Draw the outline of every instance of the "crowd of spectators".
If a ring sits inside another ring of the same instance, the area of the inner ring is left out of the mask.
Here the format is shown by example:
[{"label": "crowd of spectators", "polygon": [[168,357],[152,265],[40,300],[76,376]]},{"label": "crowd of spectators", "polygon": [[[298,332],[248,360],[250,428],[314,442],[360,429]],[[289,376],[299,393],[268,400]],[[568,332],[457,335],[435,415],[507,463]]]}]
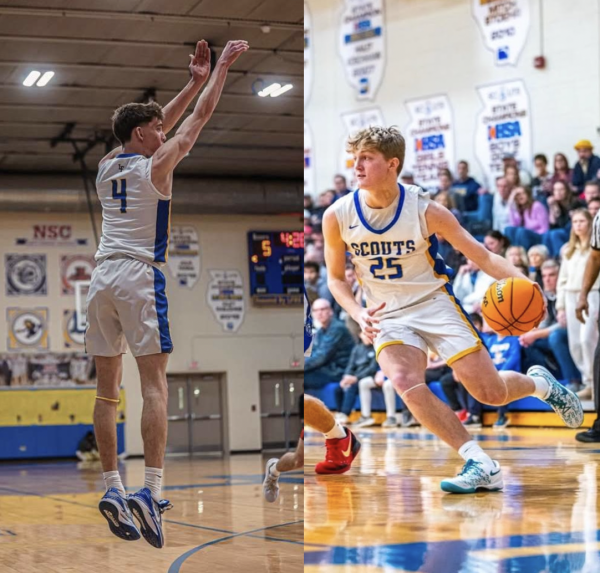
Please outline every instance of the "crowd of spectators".
[{"label": "crowd of spectators", "polygon": [[[448,208],[462,225],[491,251],[506,258],[542,287],[548,301],[548,313],[538,328],[521,336],[502,337],[493,332],[480,317],[482,297],[493,280],[438,235],[439,251],[452,273],[453,291],[478,327],[497,368],[525,371],[531,364],[542,364],[577,392],[582,400],[594,398],[592,378],[594,351],[598,337],[597,321],[600,304],[599,284],[595,284],[588,299],[590,310],[585,326],[576,319],[575,308],[589,254],[593,219],[600,208],[600,160],[589,141],[581,140],[575,146],[579,160],[570,168],[565,154],[555,153],[550,171],[547,157],[540,153],[533,158],[535,173],[531,174],[520,166],[512,154],[503,157],[504,171],[491,190],[485,188],[469,174],[469,164],[459,160],[454,177],[450,169],[440,169],[438,188],[430,191],[431,198]],[[345,177],[339,174],[334,176],[333,187],[316,196],[304,196],[305,285],[317,329],[312,356],[305,360],[305,389],[309,393],[335,381],[338,416],[346,422],[359,395],[361,414],[356,425],[367,426],[375,423],[371,413],[371,391],[382,391],[386,409],[385,426],[412,425],[418,423],[400,403],[392,387],[378,367],[373,349],[352,319],[339,307],[328,289],[321,224],[324,211],[338,199],[352,192]],[[464,423],[473,428],[480,427],[482,406],[470,397],[455,378],[451,369],[431,353],[428,358],[426,382],[439,381],[450,405]],[[345,276],[359,302],[363,302],[363,293],[349,258]],[[508,423],[504,406],[500,411],[496,427],[503,428]],[[403,184],[419,184],[410,173],[403,172],[400,179]]]}]

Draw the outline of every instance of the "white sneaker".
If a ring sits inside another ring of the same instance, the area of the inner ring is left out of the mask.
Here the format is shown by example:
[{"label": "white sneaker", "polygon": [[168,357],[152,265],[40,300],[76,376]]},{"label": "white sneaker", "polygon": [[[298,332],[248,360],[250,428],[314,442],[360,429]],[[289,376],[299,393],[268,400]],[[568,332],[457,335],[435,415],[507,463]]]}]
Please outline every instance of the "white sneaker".
[{"label": "white sneaker", "polygon": [[583,423],[584,415],[581,403],[577,395],[558,382],[554,376],[545,368],[541,366],[532,366],[527,370],[527,375],[531,377],[536,376],[544,378],[548,383],[550,387],[550,393],[547,398],[543,401],[550,405],[553,409],[562,419],[567,426],[571,428],[578,428]]},{"label": "white sneaker", "polygon": [[491,491],[497,491],[503,488],[502,472],[499,463],[493,459],[494,467],[488,470],[484,469],[483,463],[470,458],[465,464],[459,474],[454,478],[446,479],[441,482],[441,489],[446,492],[455,493],[474,493],[479,489],[485,489]]},{"label": "white sneaker", "polygon": [[276,458],[272,458],[266,463],[265,477],[263,483],[263,491],[266,501],[271,503],[276,501],[279,495],[279,476],[273,476],[270,469],[274,468],[279,460]]},{"label": "white sneaker", "polygon": [[352,428],[355,428],[370,427],[375,425],[375,420],[372,416],[366,417],[361,416],[356,422],[352,424]]},{"label": "white sneaker", "polygon": [[382,428],[394,427],[398,427],[398,422],[396,418],[394,417],[388,417],[382,424]]}]

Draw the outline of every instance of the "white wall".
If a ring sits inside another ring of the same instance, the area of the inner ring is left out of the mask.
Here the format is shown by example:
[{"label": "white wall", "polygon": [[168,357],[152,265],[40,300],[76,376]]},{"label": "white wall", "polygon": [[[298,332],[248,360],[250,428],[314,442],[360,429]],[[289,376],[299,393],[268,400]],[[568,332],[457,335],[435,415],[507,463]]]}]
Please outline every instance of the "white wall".
[{"label": "white wall", "polygon": [[[495,67],[492,54],[484,46],[479,29],[471,14],[472,0],[389,0],[385,1],[387,49],[385,76],[374,102],[358,102],[346,80],[338,53],[338,28],[343,0],[306,0],[310,8],[313,23],[314,71],[313,89],[305,114],[312,130],[317,193],[331,187],[333,174],[338,171],[344,135],[341,113],[377,106],[382,108],[386,123],[405,129],[409,119],[404,102],[409,99],[447,93],[453,109],[456,131],[456,158],[470,161],[472,173],[480,179],[484,176],[474,154],[475,119],[482,106],[476,91],[477,86],[513,79],[523,79],[530,95],[534,153],[545,153],[550,159],[556,151],[564,152],[572,163],[575,159],[574,143],[581,138],[590,139],[600,152],[600,139],[597,130],[600,125],[600,47],[599,2],[594,0],[531,0],[531,24],[527,41],[516,66]],[[533,59],[540,54],[540,29],[539,8],[542,1],[544,16],[544,54],[547,60],[547,68],[539,71],[533,67]]]},{"label": "white wall", "polygon": [[[250,230],[297,230],[301,228],[297,217],[203,216],[172,215],[172,225],[186,224],[195,226],[199,235],[201,258],[201,277],[192,290],[179,286],[165,268],[171,333],[175,348],[169,362],[168,372],[189,372],[193,360],[199,364],[196,372],[224,372],[227,380],[228,428],[230,450],[260,449],[261,445],[259,394],[259,371],[291,370],[291,361],[302,357],[302,324],[300,308],[282,309],[254,308],[249,299],[248,261],[246,232]],[[61,254],[91,253],[95,252],[88,216],[33,213],[2,213],[0,217],[0,276],[5,277],[4,253],[46,253],[48,269],[48,296],[32,297],[7,297],[4,288],[0,288],[0,353],[6,350],[7,331],[6,310],[8,306],[35,307],[50,307],[50,351],[64,352],[61,328],[62,310],[75,307],[74,297],[60,295],[59,258]],[[208,269],[240,269],[245,287],[246,318],[236,334],[224,333],[206,304],[206,291],[209,280]],[[142,443],[139,429],[142,404],[139,389],[139,378],[134,360],[129,353],[125,358],[123,383],[127,394],[127,419],[126,442],[128,454],[142,454]],[[74,237],[88,237],[89,247],[15,247],[16,237],[31,236],[33,224],[72,224]]]}]

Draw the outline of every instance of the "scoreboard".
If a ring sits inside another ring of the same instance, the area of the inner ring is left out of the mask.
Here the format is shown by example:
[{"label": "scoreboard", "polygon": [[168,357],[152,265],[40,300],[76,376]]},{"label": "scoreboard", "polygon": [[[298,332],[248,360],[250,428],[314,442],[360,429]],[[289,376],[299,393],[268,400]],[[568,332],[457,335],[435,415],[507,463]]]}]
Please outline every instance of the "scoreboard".
[{"label": "scoreboard", "polygon": [[249,231],[248,236],[248,244],[251,296],[253,303],[258,306],[300,306],[303,302],[303,271],[304,237],[303,231]]}]

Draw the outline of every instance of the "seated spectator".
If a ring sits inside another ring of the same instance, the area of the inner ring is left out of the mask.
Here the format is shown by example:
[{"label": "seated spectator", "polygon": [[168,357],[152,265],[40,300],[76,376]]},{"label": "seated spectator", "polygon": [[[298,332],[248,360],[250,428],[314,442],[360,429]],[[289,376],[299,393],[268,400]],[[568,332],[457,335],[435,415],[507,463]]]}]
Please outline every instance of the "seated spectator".
[{"label": "seated spectator", "polygon": [[462,212],[467,211],[477,211],[479,202],[479,192],[481,185],[473,178],[469,174],[469,166],[467,161],[462,160],[457,163],[457,178],[452,184],[451,191],[455,198],[456,207]]},{"label": "seated spectator", "polygon": [[[304,261],[313,261],[319,263],[320,265],[324,265],[324,241],[320,226],[318,227],[313,227],[313,231],[310,236],[310,240],[305,243]],[[323,271],[321,274],[326,275]]]},{"label": "seated spectator", "polygon": [[456,218],[460,223],[462,219],[462,214],[456,207],[452,194],[447,190],[443,190],[436,193],[433,198],[434,201],[440,204],[450,211]]},{"label": "seated spectator", "polygon": [[589,140],[580,140],[574,146],[578,155],[578,160],[573,169],[571,182],[577,194],[581,194],[587,181],[595,180],[600,178],[600,157],[593,154],[593,146]]},{"label": "seated spectator", "polygon": [[530,173],[526,170],[521,168],[514,154],[512,153],[505,153],[503,157],[503,169],[506,174],[506,167],[514,167],[518,172],[518,177],[519,185],[527,186],[531,186],[531,177]]},{"label": "seated spectator", "polygon": [[320,265],[316,262],[308,260],[304,262],[304,282],[305,288],[310,305],[319,298],[325,299],[332,304],[333,302],[333,297],[331,294],[327,285],[327,280],[320,274]]},{"label": "seated spectator", "polygon": [[519,341],[524,350],[523,372],[533,365],[542,365],[549,369],[557,378],[568,381],[575,392],[581,389],[581,375],[570,354],[568,344],[568,336],[564,316],[559,323],[556,308],[556,291],[559,273],[559,264],[551,259],[544,262],[541,269],[544,294],[547,302],[547,310],[546,315],[538,327],[520,336]]},{"label": "seated spectator", "polygon": [[512,188],[505,177],[498,177],[496,180],[496,191],[494,195],[493,208],[493,229],[502,232],[510,223],[510,199]]},{"label": "seated spectator", "polygon": [[404,185],[416,185],[414,178],[414,175],[410,172],[406,171],[403,171],[400,177],[400,183]]},{"label": "seated spectator", "polygon": [[542,242],[542,235],[548,231],[549,227],[548,212],[544,206],[538,201],[534,201],[529,188],[525,187],[517,187],[512,191],[510,201],[510,226],[506,227],[504,233],[508,238],[512,244],[520,245],[527,249],[534,245]]},{"label": "seated spectator", "polygon": [[455,275],[461,265],[465,264],[465,257],[459,252],[439,234],[435,234],[438,241],[438,252],[442,257],[447,267],[449,267],[453,270],[452,276]]},{"label": "seated spectator", "polygon": [[588,210],[593,220],[600,209],[600,197],[596,197],[598,198],[593,198],[588,202],[587,207]]},{"label": "seated spectator", "polygon": [[356,399],[359,393],[360,384],[365,380],[372,380],[378,370],[378,366],[375,351],[365,334],[360,332],[360,340],[353,348],[343,376],[335,392],[337,411],[341,414],[337,417],[340,424],[346,424],[351,413],[352,413]]},{"label": "seated spectator", "polygon": [[468,313],[479,312],[481,307],[481,302],[489,286],[496,280],[479,269],[479,267],[472,261],[468,260],[466,264],[460,267],[453,283],[453,289],[456,297]]},{"label": "seated spectator", "polygon": [[399,422],[396,409],[396,400],[397,394],[391,381],[385,377],[384,372],[380,370],[371,378],[363,378],[359,383],[359,390],[361,410],[361,416],[353,426],[357,428],[364,427],[369,427],[375,425],[375,420],[372,416],[371,410],[372,400],[372,391],[382,391],[383,393],[386,410],[386,420],[383,422],[382,427],[394,427],[398,426]]},{"label": "seated spectator", "polygon": [[354,343],[351,335],[345,325],[340,320],[335,318],[330,302],[325,299],[316,299],[312,305],[312,314],[314,322],[320,325],[313,339],[313,347],[311,356],[305,358],[304,377],[304,390],[310,394],[310,390],[316,390],[321,389],[331,382],[336,382],[340,380],[346,368]]},{"label": "seated spectator", "polygon": [[328,207],[332,205],[336,198],[336,192],[330,189],[323,192],[318,196],[318,204],[312,210],[312,217],[311,221],[313,225],[321,225],[323,215],[325,211]]},{"label": "seated spectator", "polygon": [[340,198],[353,191],[348,187],[347,181],[345,176],[337,173],[334,177],[334,189],[336,194],[336,198]]},{"label": "seated spectator", "polygon": [[554,164],[553,162],[554,172],[550,180],[552,187],[556,181],[563,181],[571,185],[572,175],[572,171],[569,166],[568,161],[565,155],[561,153],[556,153],[554,156]]},{"label": "seated spectator", "polygon": [[517,167],[513,165],[507,165],[504,169],[504,176],[507,181],[512,188],[518,187],[522,186],[519,175],[519,171]]},{"label": "seated spectator", "polygon": [[531,280],[539,284],[540,288],[543,288],[541,268],[543,264],[549,257],[549,252],[546,246],[539,244],[541,245],[535,245],[528,250],[528,275]]},{"label": "seated spectator", "polygon": [[445,191],[450,193],[452,185],[452,176],[449,170],[444,168],[438,171],[438,190],[436,195],[441,192]]},{"label": "seated spectator", "polygon": [[596,198],[600,198],[600,181],[596,180],[592,180],[594,181],[589,181],[585,183],[584,190],[582,199],[587,207],[591,201]]},{"label": "seated spectator", "polygon": [[508,248],[506,252],[505,258],[512,264],[516,266],[521,266],[528,270],[529,262],[527,253],[522,246],[517,246],[513,245]]},{"label": "seated spectator", "polygon": [[547,168],[548,164],[548,160],[544,154],[537,154],[534,158],[534,163],[536,174],[531,183],[533,198],[545,203],[546,199],[551,193],[552,189],[552,185],[551,181],[552,177]]},{"label": "seated spectator", "polygon": [[[518,336],[503,336],[492,331],[484,322],[484,332],[482,336],[490,354],[497,371],[512,371],[521,372],[521,347]],[[508,405],[503,405],[498,408],[498,418],[493,427],[494,430],[500,430],[508,427],[508,420],[506,416]],[[468,419],[465,425],[468,426]]]},{"label": "seated spectator", "polygon": [[305,235],[309,235],[312,233],[313,229],[310,222],[311,216],[310,211],[306,209],[304,209],[304,231]]},{"label": "seated spectator", "polygon": [[309,211],[310,212],[313,207],[313,199],[311,194],[305,192],[304,197],[304,209]]},{"label": "seated spectator", "polygon": [[547,202],[549,214],[550,229],[566,229],[570,224],[571,216],[571,212],[584,206],[583,202],[574,196],[568,184],[562,181],[558,181],[553,186],[552,195],[548,197]]},{"label": "seated spectator", "polygon": [[510,242],[501,232],[494,230],[488,232],[484,238],[484,244],[487,249],[493,253],[500,256],[504,256],[507,248],[510,246]]},{"label": "seated spectator", "polygon": [[584,209],[574,211],[572,219],[572,227],[569,241],[565,248],[558,281],[556,306],[559,323],[563,314],[566,320],[570,353],[582,376],[583,388],[577,395],[582,399],[592,399],[594,353],[598,338],[598,316],[600,305],[600,294],[597,290],[600,286],[600,275],[596,280],[588,295],[589,315],[583,325],[577,318],[575,311],[579,295],[582,288],[585,269],[591,250],[590,241],[592,230],[592,220],[588,211]]}]

